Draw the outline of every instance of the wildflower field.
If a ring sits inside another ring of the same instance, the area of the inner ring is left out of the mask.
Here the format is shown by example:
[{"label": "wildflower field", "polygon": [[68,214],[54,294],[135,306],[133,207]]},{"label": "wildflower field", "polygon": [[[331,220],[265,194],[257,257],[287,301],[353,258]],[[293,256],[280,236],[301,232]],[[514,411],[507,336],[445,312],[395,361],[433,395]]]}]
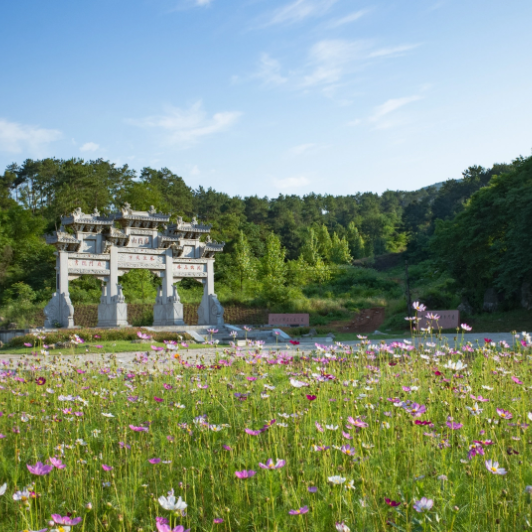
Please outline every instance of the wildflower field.
[{"label": "wildflower field", "polygon": [[170,351],[139,355],[134,363],[122,368],[113,356],[91,364],[80,356],[64,362],[39,354],[3,362],[0,372],[0,532],[45,531],[73,532],[287,531],[513,531],[530,529],[532,480],[530,419],[532,390],[530,336],[521,333],[512,346],[485,341],[483,346],[467,345],[458,334],[455,345],[442,345],[428,339],[378,345],[362,338],[356,346],[318,346],[310,353],[294,347],[267,352],[259,346],[217,350],[216,358],[189,363]]}]

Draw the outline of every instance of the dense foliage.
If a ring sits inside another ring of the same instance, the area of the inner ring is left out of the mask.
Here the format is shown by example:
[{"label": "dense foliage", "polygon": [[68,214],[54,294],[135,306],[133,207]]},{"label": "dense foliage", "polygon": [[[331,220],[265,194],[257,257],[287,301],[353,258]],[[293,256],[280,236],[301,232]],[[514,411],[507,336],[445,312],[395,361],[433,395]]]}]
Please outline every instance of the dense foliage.
[{"label": "dense foliage", "polygon": [[[343,196],[309,194],[303,197],[280,195],[276,198],[236,197],[201,187],[194,190],[170,170],[145,168],[138,174],[126,165],[118,166],[102,160],[91,161],[46,159],[10,165],[0,178],[0,305],[16,304],[22,306],[46,301],[54,288],[54,249],[44,243],[43,234],[58,228],[61,216],[80,206],[85,213],[97,208],[102,214],[115,211],[127,200],[135,209],[148,209],[152,205],[159,211],[190,220],[194,215],[213,226],[212,237],[226,242],[225,251],[216,262],[217,291],[222,299],[281,308],[311,298],[325,299],[349,293],[355,299],[363,293],[375,293],[372,280],[366,285],[364,273],[353,271],[347,265],[371,262],[371,258],[385,254],[402,252],[412,265],[421,265],[431,272],[445,272],[446,277],[432,294],[419,293],[417,297],[439,299],[441,305],[457,304],[454,295],[464,294],[477,310],[481,308],[483,291],[493,286],[512,306],[523,283],[531,280],[530,246],[522,244],[531,240],[531,194],[532,158],[519,158],[511,164],[497,164],[488,169],[477,166],[468,167],[462,177],[412,192],[387,191],[382,194],[365,193]],[[122,278],[128,302],[154,301],[158,279],[145,271],[133,271]],[[71,296],[74,304],[99,302],[100,286],[93,278],[81,278],[71,284]],[[184,280],[179,287],[184,300],[196,301],[201,295],[201,286]],[[385,300],[404,298],[404,289],[397,285],[379,293]],[[350,285],[355,278],[359,281],[357,289]]]}]

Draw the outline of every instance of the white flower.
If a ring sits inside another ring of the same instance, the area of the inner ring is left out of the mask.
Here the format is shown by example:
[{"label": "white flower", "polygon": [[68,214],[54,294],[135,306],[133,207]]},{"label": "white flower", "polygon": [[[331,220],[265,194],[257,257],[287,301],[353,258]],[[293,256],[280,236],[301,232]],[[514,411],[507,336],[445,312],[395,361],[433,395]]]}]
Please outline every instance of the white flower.
[{"label": "white flower", "polygon": [[338,485],[343,484],[346,480],[346,478],[345,478],[338,475],[334,476],[328,477],[329,482],[330,482],[333,484]]},{"label": "white flower", "polygon": [[170,511],[174,511],[176,510],[181,511],[186,510],[187,506],[186,502],[182,500],[181,495],[177,501],[174,495],[174,491],[173,489],[168,493],[168,497],[161,496],[158,500],[159,504],[165,509]]},{"label": "white flower", "polygon": [[174,406],[179,409],[185,409],[185,405],[181,404],[177,403],[179,404],[175,404]]},{"label": "white flower", "polygon": [[356,489],[354,485],[354,481],[352,478],[344,487],[344,489],[349,490],[354,490]]},{"label": "white flower", "polygon": [[288,424],[286,423],[279,422],[275,424],[277,425],[276,426],[282,427],[284,428],[288,427]]},{"label": "white flower", "polygon": [[260,395],[262,399],[266,399],[270,397],[270,395],[265,393],[261,393]]},{"label": "white flower", "polygon": [[334,426],[335,425],[326,425],[326,428],[329,430],[334,431],[338,429],[339,427],[338,425]]},{"label": "white flower", "polygon": [[264,384],[264,388],[265,388],[270,391],[273,391],[276,387],[272,385]]},{"label": "white flower", "polygon": [[[50,530],[50,532],[70,532],[71,528],[71,527],[66,525],[62,525],[58,528],[55,528]],[[29,532],[33,532],[31,531],[26,531]],[[25,530],[24,532],[26,532]],[[38,532],[37,530],[36,532]]]},{"label": "white flower", "polygon": [[0,487],[0,496],[4,495],[7,489],[7,483],[5,483],[1,486]]},{"label": "white flower", "polygon": [[480,386],[484,389],[491,391],[493,390],[493,387],[492,387],[485,385]]},{"label": "white flower", "polygon": [[29,491],[26,487],[24,490],[15,492],[13,495],[13,500],[18,501],[23,501],[23,502],[29,499],[30,497],[30,493]]},{"label": "white flower", "polygon": [[350,528],[342,522],[337,522],[335,525],[337,531],[340,532],[350,532]]},{"label": "white flower", "polygon": [[290,380],[290,384],[295,387],[298,388],[309,386],[309,384],[292,378]]},{"label": "white flower", "polygon": [[115,416],[111,413],[103,413],[102,411],[102,416],[109,418],[114,418]]},{"label": "white flower", "polygon": [[98,429],[94,429],[93,431],[92,429],[92,433],[93,437],[97,438],[101,432],[102,431]]},{"label": "white flower", "polygon": [[75,443],[81,446],[84,446],[89,445],[82,439],[77,439]]},{"label": "white flower", "polygon": [[459,360],[457,362],[453,362],[449,361],[445,366],[446,368],[451,369],[457,371],[459,371],[466,368],[467,366],[467,364],[463,364],[463,362]]},{"label": "white flower", "polygon": [[529,412],[527,415],[528,419],[532,421],[532,412]]},{"label": "white flower", "polygon": [[474,403],[476,404],[472,407],[466,406],[466,410],[467,409],[470,411],[471,415],[478,415],[484,410],[480,408],[479,409],[478,403]]}]

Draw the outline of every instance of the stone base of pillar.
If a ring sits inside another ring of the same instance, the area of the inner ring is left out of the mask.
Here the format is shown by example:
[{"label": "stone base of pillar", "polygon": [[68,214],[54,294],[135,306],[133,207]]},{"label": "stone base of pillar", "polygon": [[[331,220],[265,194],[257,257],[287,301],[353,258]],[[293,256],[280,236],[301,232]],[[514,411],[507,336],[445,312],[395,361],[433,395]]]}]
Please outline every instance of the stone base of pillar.
[{"label": "stone base of pillar", "polygon": [[210,295],[204,295],[198,310],[198,325],[210,325],[220,327],[224,327],[224,322],[223,318],[224,310],[217,297],[214,293]]},{"label": "stone base of pillar", "polygon": [[68,295],[64,293],[55,292],[50,301],[44,309],[45,319],[44,328],[55,328],[59,327],[68,328],[74,328],[74,323],[73,319],[74,313],[74,308]]},{"label": "stone base of pillar", "polygon": [[102,295],[98,309],[98,327],[124,327],[129,326],[127,319],[127,305],[123,294],[121,285],[117,285],[118,294],[112,297],[108,301],[107,294],[107,287],[102,287]]},{"label": "stone base of pillar", "polygon": [[100,303],[98,307],[98,327],[124,327],[129,326],[127,319],[127,303],[111,302],[109,303]]},{"label": "stone base of pillar", "polygon": [[184,316],[183,306],[177,293],[175,285],[173,288],[173,295],[166,298],[162,295],[162,287],[159,288],[159,293],[156,299],[156,303],[154,306],[154,317],[153,326],[163,326],[184,325],[183,314]]},{"label": "stone base of pillar", "polygon": [[154,306],[154,315],[153,326],[163,326],[184,325],[185,323],[183,317],[183,304],[179,302],[169,302],[165,303],[156,303]]}]

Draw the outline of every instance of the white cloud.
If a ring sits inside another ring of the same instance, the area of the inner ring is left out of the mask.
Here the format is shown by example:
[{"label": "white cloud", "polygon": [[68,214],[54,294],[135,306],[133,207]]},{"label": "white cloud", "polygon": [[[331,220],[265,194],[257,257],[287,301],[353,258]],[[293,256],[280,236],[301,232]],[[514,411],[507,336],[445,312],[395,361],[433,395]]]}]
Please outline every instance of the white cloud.
[{"label": "white cloud", "polygon": [[310,184],[310,180],[305,176],[292,176],[294,177],[289,177],[281,179],[274,179],[274,186],[278,189],[284,190],[289,189],[295,189],[304,187]]},{"label": "white cloud", "polygon": [[212,2],[214,0],[195,0],[195,4],[198,6],[209,6]]},{"label": "white cloud", "polygon": [[303,85],[307,86],[336,83],[343,77],[347,66],[357,60],[361,60],[365,58],[370,44],[366,41],[350,41],[338,39],[332,40],[323,40],[316,43],[310,50],[309,55],[311,67],[311,72],[303,77]]},{"label": "white cloud", "polygon": [[237,121],[242,113],[233,111],[219,112],[209,117],[203,109],[202,102],[198,101],[186,109],[182,109],[171,106],[166,109],[166,114],[162,115],[149,117],[139,120],[129,120],[128,122],[134,125],[147,128],[153,128],[158,129],[166,134],[166,139],[167,143],[177,145],[187,145],[195,142],[204,137],[227,130]]},{"label": "white cloud", "polygon": [[411,45],[403,45],[399,46],[380,49],[373,52],[368,55],[372,58],[378,57],[395,56],[402,55],[406,52],[416,48],[420,44],[415,44]]},{"label": "white cloud", "polygon": [[352,13],[341,18],[331,21],[328,25],[329,28],[336,28],[349,23],[356,21],[369,12],[369,9],[363,9],[365,10],[360,10]]},{"label": "white cloud", "polygon": [[61,138],[62,134],[59,130],[47,129],[31,125],[27,125],[0,119],[0,151],[4,151],[14,153],[19,153],[26,149],[35,152],[39,152],[47,144],[55,141]]},{"label": "white cloud", "polygon": [[259,69],[256,76],[261,79],[267,84],[280,85],[286,83],[287,78],[282,76],[280,72],[281,68],[280,63],[276,60],[272,58],[264,52],[261,56]]},{"label": "white cloud", "polygon": [[80,147],[80,151],[85,152],[92,152],[97,151],[100,147],[99,145],[93,142],[87,142]]},{"label": "white cloud", "polygon": [[270,24],[289,24],[299,22],[309,17],[315,17],[324,15],[337,0],[297,0],[274,11],[269,23]]},{"label": "white cloud", "polygon": [[291,154],[296,155],[301,155],[305,153],[310,151],[317,146],[316,144],[312,143],[308,143],[306,144],[302,144],[294,147],[289,150]]},{"label": "white cloud", "polygon": [[392,99],[388,100],[382,104],[376,107],[375,112],[370,118],[370,121],[375,122],[392,112],[410,103],[420,100],[422,96],[414,95],[414,96]]}]

